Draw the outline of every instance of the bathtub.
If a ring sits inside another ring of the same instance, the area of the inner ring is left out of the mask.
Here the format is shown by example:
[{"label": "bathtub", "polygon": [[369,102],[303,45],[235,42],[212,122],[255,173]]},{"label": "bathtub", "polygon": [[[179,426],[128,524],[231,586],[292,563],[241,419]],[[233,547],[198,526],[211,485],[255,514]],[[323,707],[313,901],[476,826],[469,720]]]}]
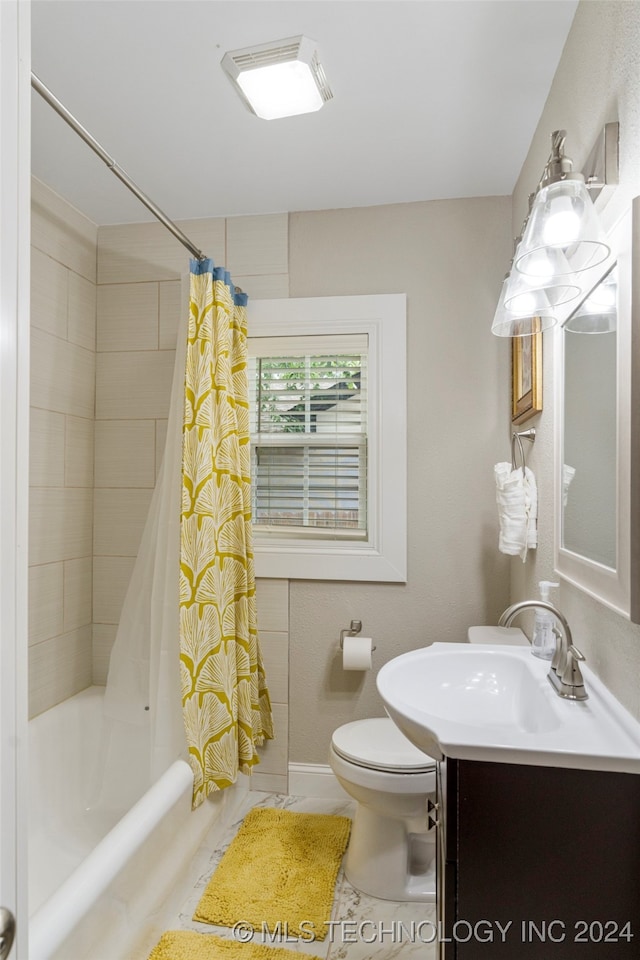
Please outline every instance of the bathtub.
[{"label": "bathtub", "polygon": [[29,726],[30,807],[29,814],[29,960],[123,960],[131,954],[136,942],[143,943],[155,914],[188,868],[188,863],[210,828],[245,790],[239,784],[210,798],[195,811],[191,811],[192,775],[189,764],[179,759],[147,790],[142,782],[135,760],[118,784],[109,784],[108,803],[93,804],[97,773],[90,768],[102,730],[102,687],[91,687],[32,720]]}]

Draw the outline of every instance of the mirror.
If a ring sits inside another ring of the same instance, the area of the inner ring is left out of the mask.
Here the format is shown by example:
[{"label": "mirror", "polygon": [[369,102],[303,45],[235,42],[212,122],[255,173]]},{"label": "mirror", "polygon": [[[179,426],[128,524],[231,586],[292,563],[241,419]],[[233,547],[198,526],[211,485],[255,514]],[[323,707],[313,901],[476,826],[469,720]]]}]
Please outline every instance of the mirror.
[{"label": "mirror", "polygon": [[561,544],[564,549],[588,558],[611,569],[616,569],[616,517],[617,495],[616,485],[617,349],[617,279],[618,269],[616,264],[572,315],[564,326],[564,402],[561,525]]},{"label": "mirror", "polygon": [[631,509],[631,436],[632,326],[631,279],[632,212],[622,218],[609,235],[612,252],[600,276],[592,277],[589,293],[558,330],[555,371],[556,456],[555,461],[555,565],[557,574],[613,609],[639,623],[637,576],[632,568],[632,524],[637,523]]}]

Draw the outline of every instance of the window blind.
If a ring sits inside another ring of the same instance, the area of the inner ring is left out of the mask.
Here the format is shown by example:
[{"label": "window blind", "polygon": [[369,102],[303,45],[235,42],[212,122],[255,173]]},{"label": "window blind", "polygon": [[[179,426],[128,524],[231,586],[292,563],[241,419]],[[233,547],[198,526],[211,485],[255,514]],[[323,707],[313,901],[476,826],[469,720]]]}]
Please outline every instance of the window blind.
[{"label": "window blind", "polygon": [[255,529],[261,533],[291,537],[365,538],[367,530],[367,335],[330,336],[258,338],[250,343],[250,421],[252,448],[253,521]]}]

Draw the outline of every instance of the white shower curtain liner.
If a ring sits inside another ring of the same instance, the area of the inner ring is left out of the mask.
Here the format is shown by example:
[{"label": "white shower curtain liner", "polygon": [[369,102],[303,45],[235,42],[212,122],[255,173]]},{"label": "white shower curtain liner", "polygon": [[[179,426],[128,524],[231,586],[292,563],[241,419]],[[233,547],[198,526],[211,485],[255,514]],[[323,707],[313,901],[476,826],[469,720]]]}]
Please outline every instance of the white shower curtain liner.
[{"label": "white shower curtain liner", "polygon": [[[121,805],[124,791],[128,805],[136,801],[175,759],[188,757],[182,714],[179,661],[179,560],[182,440],[188,297],[183,279],[180,316],[165,449],[133,571],[124,602],[111,657],[105,694],[102,742],[99,748],[92,807]],[[118,771],[127,769],[127,784]],[[130,782],[130,770],[136,771],[135,782]]]}]

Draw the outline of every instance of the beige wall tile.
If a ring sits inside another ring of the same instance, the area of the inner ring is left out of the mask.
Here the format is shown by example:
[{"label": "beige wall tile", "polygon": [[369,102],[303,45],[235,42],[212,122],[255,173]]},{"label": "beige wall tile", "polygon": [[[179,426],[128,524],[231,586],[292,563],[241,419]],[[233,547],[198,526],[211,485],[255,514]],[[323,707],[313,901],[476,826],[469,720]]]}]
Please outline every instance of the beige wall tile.
[{"label": "beige wall tile", "polygon": [[111,556],[136,557],[152,494],[151,489],[95,489],[94,494],[95,509],[94,518],[94,556]]},{"label": "beige wall tile", "polygon": [[31,294],[30,313],[31,325],[63,339],[67,337],[68,295],[68,269],[39,250],[31,247]]},{"label": "beige wall tile", "polygon": [[93,580],[93,623],[118,624],[124,599],[131,577],[135,561],[133,558],[117,556],[112,557],[102,556],[95,556],[93,562],[94,575]]},{"label": "beige wall tile", "polygon": [[250,309],[252,300],[289,298],[289,279],[288,274],[274,274],[261,276],[234,276],[233,281],[249,296],[249,325],[251,316]]},{"label": "beige wall tile", "polygon": [[100,685],[106,684],[108,673],[111,650],[116,636],[117,628],[115,625],[94,623],[93,628],[93,683]]},{"label": "beige wall tile", "polygon": [[168,420],[156,420],[156,442],[155,446],[156,454],[156,476],[157,478],[162,462],[165,448],[167,432]]},{"label": "beige wall tile", "polygon": [[96,262],[97,226],[39,180],[32,178],[31,235],[31,242],[33,246],[87,279],[95,283],[96,279]]},{"label": "beige wall tile", "polygon": [[129,353],[105,353],[97,355],[96,380],[96,419],[129,419],[166,418],[168,413],[175,354],[171,351],[134,351]]},{"label": "beige wall tile", "polygon": [[32,646],[29,652],[29,715],[33,717],[88,687],[92,681],[92,631],[90,625]]},{"label": "beige wall tile", "polygon": [[182,312],[187,313],[188,309],[188,303],[183,303],[181,294],[182,288],[181,281],[162,282],[159,285],[159,348],[175,350],[177,338],[177,331]]},{"label": "beige wall tile", "polygon": [[[180,278],[188,269],[188,254],[159,223],[100,228],[99,271],[101,287],[96,292],[95,239],[99,231],[58,197],[37,182],[34,193],[34,303],[41,319],[34,319],[33,364],[32,475],[43,488],[64,484],[66,452],[66,485],[88,489],[35,489],[32,504],[31,540],[32,588],[30,691],[34,715],[92,682],[105,683],[110,654],[164,446],[182,288]],[[224,220],[192,221],[180,225],[217,265],[228,265],[236,282],[254,298],[287,297],[287,216],[247,217],[232,221],[227,248]],[[258,776],[273,790],[287,788],[288,583],[263,579],[258,588],[261,639],[279,739],[266,747]],[[92,420],[97,413],[94,457]],[[102,356],[93,358],[96,345]],[[87,624],[94,619],[91,636]]]},{"label": "beige wall tile", "polygon": [[[107,226],[100,226],[98,233],[98,280],[99,284],[171,280],[177,279],[189,269],[190,252],[159,222]],[[218,264],[223,264],[225,244],[225,221],[221,219],[202,219],[178,221],[177,225],[195,245]]]},{"label": "beige wall tile", "polygon": [[97,289],[97,351],[157,350],[158,346],[158,284],[154,282],[100,285]]},{"label": "beige wall tile", "polygon": [[33,406],[81,417],[94,418],[95,379],[95,354],[74,344],[69,343],[35,328],[31,334],[31,402]]},{"label": "beige wall tile", "polygon": [[261,630],[259,634],[260,644],[271,702],[283,704],[288,703],[288,686],[289,666],[288,662],[289,648],[289,637],[287,633],[265,632]]},{"label": "beige wall tile", "polygon": [[155,452],[156,420],[100,420],[96,422],[95,443],[95,487],[153,487],[155,483]]},{"label": "beige wall tile", "polygon": [[29,644],[39,643],[64,632],[63,613],[63,563],[59,562],[29,567]]},{"label": "beige wall tile", "polygon": [[250,777],[250,790],[264,792],[282,794],[288,794],[288,776],[283,775],[267,774],[259,772],[260,767],[253,767],[253,771]]},{"label": "beige wall tile", "polygon": [[275,703],[272,708],[274,724],[275,740],[266,741],[263,747],[257,748],[261,759],[259,766],[253,769],[257,772],[268,774],[288,775],[288,706]]},{"label": "beige wall tile", "polygon": [[270,274],[285,274],[288,270],[288,213],[279,214],[231,218],[227,219],[227,250],[226,265],[233,277]]},{"label": "beige wall tile", "polygon": [[70,271],[69,278],[68,340],[90,350],[95,350],[96,344],[96,284],[77,274]]},{"label": "beige wall tile", "polygon": [[63,487],[65,480],[65,418],[62,414],[31,407],[30,416],[30,486]]},{"label": "beige wall tile", "polygon": [[91,490],[79,488],[60,489],[52,488],[32,488],[30,499],[29,563],[35,565],[76,558],[88,557],[92,555],[92,522],[93,500]]},{"label": "beige wall tile", "polygon": [[64,632],[68,632],[92,623],[92,556],[64,562]]},{"label": "beige wall tile", "polygon": [[95,293],[97,226],[34,178],[32,194],[32,314],[31,391],[33,402],[30,430],[30,474],[31,482],[29,544],[30,571],[29,618],[30,655],[29,660],[30,714],[35,715],[85,688],[92,680],[91,619],[92,607],[91,584],[93,525],[93,426],[95,389]]},{"label": "beige wall tile", "polygon": [[276,632],[287,632],[289,628],[289,584],[288,580],[260,578],[256,582],[257,611],[258,627],[259,631]]},{"label": "beige wall tile", "polygon": [[67,416],[66,421],[65,462],[65,486],[70,487],[93,487],[94,421],[90,419]]}]

